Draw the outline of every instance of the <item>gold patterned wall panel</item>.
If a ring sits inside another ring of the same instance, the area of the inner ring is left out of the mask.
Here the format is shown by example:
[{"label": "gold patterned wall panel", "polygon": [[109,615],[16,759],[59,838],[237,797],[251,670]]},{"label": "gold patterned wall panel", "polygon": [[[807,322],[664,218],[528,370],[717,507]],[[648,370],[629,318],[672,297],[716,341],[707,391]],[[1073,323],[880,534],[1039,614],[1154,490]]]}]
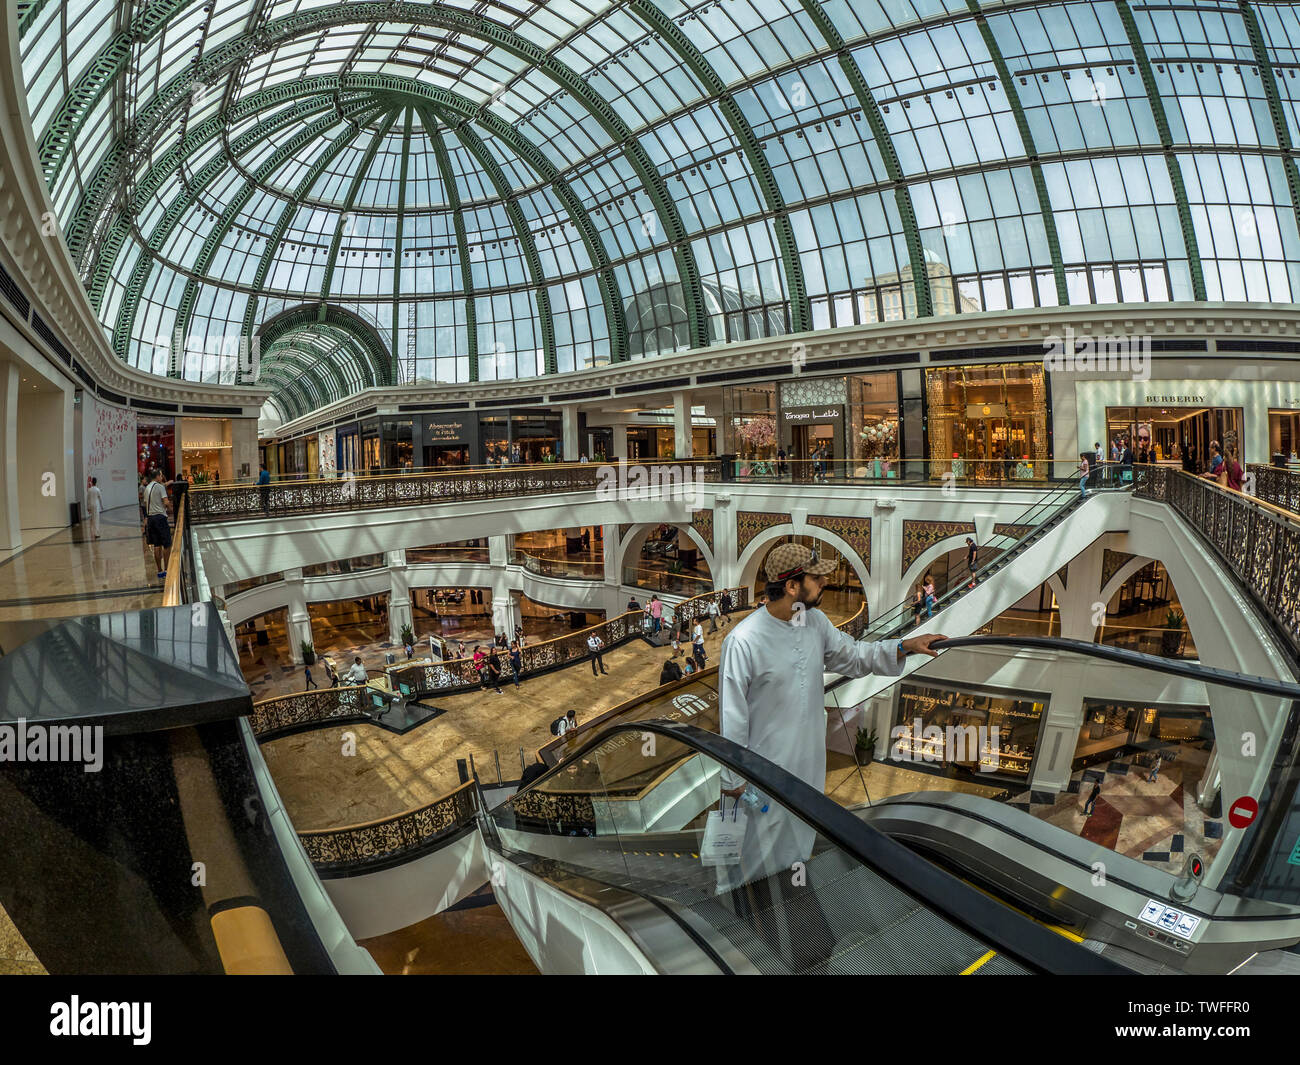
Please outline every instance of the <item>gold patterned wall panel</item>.
[{"label": "gold patterned wall panel", "polygon": [[755,538],[766,529],[785,524],[791,524],[791,517],[789,513],[777,513],[746,511],[742,510],[737,512],[737,553],[741,554]]},{"label": "gold patterned wall panel", "polygon": [[693,513],[691,525],[705,543],[710,552],[714,550],[713,527],[713,509],[698,509]]},{"label": "gold patterned wall panel", "polygon": [[1106,547],[1103,553],[1103,558],[1101,582],[1102,590],[1127,562],[1139,556],[1131,553],[1114,551]]},{"label": "gold patterned wall panel", "polygon": [[974,522],[910,520],[906,518],[903,523],[903,543],[901,573],[905,575],[910,566],[932,546],[950,537],[961,535],[975,535]]},{"label": "gold patterned wall panel", "polygon": [[994,527],[994,536],[1007,536],[1017,540],[1023,539],[1034,527],[1030,525],[1007,523],[996,523]]},{"label": "gold patterned wall panel", "polygon": [[815,515],[808,518],[808,525],[823,528],[839,536],[857,553],[865,568],[869,573],[871,560],[871,538],[872,530],[870,518]]}]

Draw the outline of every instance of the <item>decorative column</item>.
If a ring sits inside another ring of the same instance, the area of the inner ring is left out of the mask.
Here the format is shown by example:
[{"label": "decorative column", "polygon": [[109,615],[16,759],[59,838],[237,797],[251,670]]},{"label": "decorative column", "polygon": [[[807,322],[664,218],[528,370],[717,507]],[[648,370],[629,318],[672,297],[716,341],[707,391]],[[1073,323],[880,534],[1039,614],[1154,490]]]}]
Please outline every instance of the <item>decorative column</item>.
[{"label": "decorative column", "polygon": [[16,550],[22,547],[21,520],[18,495],[17,412],[20,377],[17,364],[13,362],[0,363],[0,550]]},{"label": "decorative column", "polygon": [[1104,549],[1097,544],[1093,544],[1070,562],[1063,575],[1065,585],[1064,594],[1057,599],[1062,638],[1094,642],[1099,623],[1094,617],[1104,621],[1105,604],[1100,602],[1102,586]]},{"label": "decorative column", "polygon": [[677,460],[693,457],[692,442],[691,394],[683,389],[674,392],[673,397],[674,455]]},{"label": "decorative column", "polygon": [[287,635],[292,663],[302,664],[303,660],[301,646],[304,641],[311,643],[314,649],[314,642],[303,582],[302,568],[282,571],[288,600],[287,609]]},{"label": "decorative column", "polygon": [[1220,767],[1219,748],[1216,742],[1211,752],[1202,776],[1196,785],[1195,800],[1202,809],[1209,810],[1213,803],[1219,791],[1219,779]]},{"label": "decorative column", "polygon": [[604,570],[604,595],[606,616],[611,618],[622,612],[623,601],[620,592],[622,577],[619,553],[620,526],[615,523],[603,525],[602,530],[603,560]]},{"label": "decorative column", "polygon": [[628,456],[627,424],[612,424],[613,448],[610,458],[616,461],[620,459],[626,460]]},{"label": "decorative column", "polygon": [[385,557],[389,575],[389,600],[388,607],[389,629],[389,642],[395,645],[402,645],[401,633],[403,627],[409,625],[413,628],[413,618],[410,594],[409,575],[404,549],[387,552]]},{"label": "decorative column", "polygon": [[1060,792],[1067,788],[1071,774],[1071,767],[1084,719],[1083,699],[1084,679],[1084,661],[1063,659],[1053,669],[1053,692],[1040,724],[1033,768],[1029,784],[1035,790]]},{"label": "decorative column", "polygon": [[579,437],[579,412],[577,406],[562,406],[561,410],[562,426],[562,459],[567,462],[577,462],[581,454],[582,446]]},{"label": "decorative column", "polygon": [[494,633],[503,632],[509,637],[513,635],[514,629],[520,620],[518,605],[513,598],[506,567],[509,554],[509,550],[506,535],[488,537],[489,559],[492,569],[491,604]]}]

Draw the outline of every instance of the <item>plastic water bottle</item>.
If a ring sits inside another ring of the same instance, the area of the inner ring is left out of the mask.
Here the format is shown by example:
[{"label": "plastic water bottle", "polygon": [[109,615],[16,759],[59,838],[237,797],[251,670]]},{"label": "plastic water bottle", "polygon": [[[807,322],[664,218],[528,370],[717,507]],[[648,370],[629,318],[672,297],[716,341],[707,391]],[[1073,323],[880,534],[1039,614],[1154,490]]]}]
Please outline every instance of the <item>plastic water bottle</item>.
[{"label": "plastic water bottle", "polygon": [[760,799],[758,795],[751,785],[746,787],[745,791],[741,794],[741,802],[747,806],[751,812],[766,813],[769,808],[769,804],[764,800],[760,807]]}]

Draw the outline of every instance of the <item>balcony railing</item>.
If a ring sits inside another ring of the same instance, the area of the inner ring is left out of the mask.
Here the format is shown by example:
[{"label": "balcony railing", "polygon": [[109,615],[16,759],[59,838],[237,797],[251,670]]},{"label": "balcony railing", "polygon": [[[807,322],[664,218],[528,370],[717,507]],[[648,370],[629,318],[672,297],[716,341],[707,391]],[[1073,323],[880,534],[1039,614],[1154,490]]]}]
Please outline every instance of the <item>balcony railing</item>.
[{"label": "balcony railing", "polygon": [[472,780],[421,808],[359,825],[327,830],[298,832],[299,837],[318,874],[327,879],[334,875],[353,875],[410,860],[454,835],[472,822],[477,812],[476,786]]},{"label": "balcony railing", "polygon": [[[416,665],[392,667],[376,678],[378,685],[314,689],[255,702],[250,724],[260,743],[325,723],[370,720],[371,696],[379,690],[400,693],[404,698],[415,699],[435,693],[446,695],[464,693],[480,687],[482,681],[470,657]],[[603,640],[605,651],[643,633],[644,612],[631,611],[596,625],[521,648],[524,678],[583,660],[591,654],[586,641],[594,632]],[[717,600],[727,612],[746,609],[749,605],[748,589],[736,588],[705,594],[678,604],[674,614],[688,622],[707,615],[709,601]],[[504,670],[501,681],[510,679],[508,656],[503,652],[500,657]]]},{"label": "balcony railing", "polygon": [[1275,504],[1223,488],[1206,479],[1163,467],[1147,467],[1137,486],[1137,495],[1169,503],[1204,538],[1266,615],[1293,655],[1300,654],[1300,518]]},{"label": "balcony railing", "polygon": [[1253,494],[1257,498],[1294,514],[1300,514],[1300,473],[1287,468],[1264,465],[1250,465],[1247,470],[1248,478],[1253,477]]}]

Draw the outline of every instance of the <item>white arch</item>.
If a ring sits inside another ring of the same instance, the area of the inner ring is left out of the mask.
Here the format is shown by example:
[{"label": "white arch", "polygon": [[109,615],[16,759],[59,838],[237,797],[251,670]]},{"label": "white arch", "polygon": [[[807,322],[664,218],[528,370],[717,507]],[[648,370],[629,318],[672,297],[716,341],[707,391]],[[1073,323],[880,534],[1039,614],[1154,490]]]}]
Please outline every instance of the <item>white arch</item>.
[{"label": "white arch", "polygon": [[752,587],[758,575],[758,567],[768,548],[775,540],[790,536],[808,536],[832,544],[850,563],[868,597],[869,609],[874,611],[876,603],[871,603],[869,570],[859,554],[843,539],[836,534],[820,526],[806,524],[801,531],[795,532],[793,523],[785,523],[764,530],[755,536],[737,561],[736,568],[741,574],[739,585],[743,587]]},{"label": "white arch", "polygon": [[[688,523],[666,522],[658,522],[636,523],[619,544],[616,553],[616,582],[621,585],[625,559],[634,548],[639,553],[650,531],[665,523],[680,531],[684,531],[699,550],[709,570],[710,577],[716,588],[720,587],[717,567],[714,553],[706,544],[701,533]],[[616,531],[619,526],[612,526]]]}]

